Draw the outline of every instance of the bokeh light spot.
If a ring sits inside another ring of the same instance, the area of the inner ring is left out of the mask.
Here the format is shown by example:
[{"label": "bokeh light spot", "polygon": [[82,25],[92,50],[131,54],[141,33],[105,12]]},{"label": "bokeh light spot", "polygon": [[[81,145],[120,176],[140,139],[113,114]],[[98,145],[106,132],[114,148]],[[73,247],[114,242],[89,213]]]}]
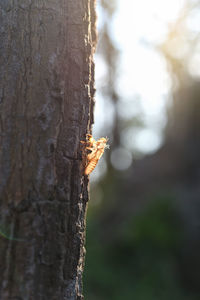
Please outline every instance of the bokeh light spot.
[{"label": "bokeh light spot", "polygon": [[121,171],[124,170],[128,169],[131,165],[132,161],[132,155],[129,151],[124,148],[121,148],[121,147],[114,150],[111,155],[111,162],[114,168]]}]

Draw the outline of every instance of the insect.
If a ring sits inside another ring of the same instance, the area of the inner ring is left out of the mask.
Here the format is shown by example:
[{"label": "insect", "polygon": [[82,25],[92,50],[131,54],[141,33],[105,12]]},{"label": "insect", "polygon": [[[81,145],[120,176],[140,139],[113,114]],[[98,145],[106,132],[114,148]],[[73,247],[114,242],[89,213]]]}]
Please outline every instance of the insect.
[{"label": "insect", "polygon": [[86,154],[86,167],[83,174],[88,175],[93,171],[102,155],[103,155],[105,149],[109,148],[109,144],[108,146],[107,143],[108,139],[103,137],[97,140],[97,141],[89,134],[87,134],[87,140],[86,142],[82,141],[80,142],[87,145],[85,149],[91,151],[89,154]]}]

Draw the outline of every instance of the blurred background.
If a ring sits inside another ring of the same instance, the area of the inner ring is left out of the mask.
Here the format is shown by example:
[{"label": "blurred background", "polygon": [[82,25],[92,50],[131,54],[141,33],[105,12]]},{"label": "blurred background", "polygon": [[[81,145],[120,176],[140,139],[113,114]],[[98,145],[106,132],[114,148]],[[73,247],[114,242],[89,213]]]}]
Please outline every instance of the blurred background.
[{"label": "blurred background", "polygon": [[108,136],[110,148],[101,159],[98,166],[90,176],[91,186],[91,195],[87,219],[87,236],[86,247],[87,251],[84,276],[85,300],[118,300],[127,299],[148,300],[181,299],[200,300],[200,0],[97,0],[99,38],[96,56],[96,84],[97,88],[95,114],[95,124],[92,132],[95,138]]}]

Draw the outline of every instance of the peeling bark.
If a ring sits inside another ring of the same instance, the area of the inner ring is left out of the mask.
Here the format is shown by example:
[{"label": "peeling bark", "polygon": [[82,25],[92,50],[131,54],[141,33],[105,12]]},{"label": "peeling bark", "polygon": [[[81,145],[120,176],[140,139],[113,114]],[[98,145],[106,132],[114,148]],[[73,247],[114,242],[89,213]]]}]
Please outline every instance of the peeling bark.
[{"label": "peeling bark", "polygon": [[6,300],[17,299],[53,299],[82,299],[82,276],[84,261],[85,217],[88,198],[88,180],[81,173],[81,159],[80,142],[90,130],[93,122],[94,90],[94,71],[93,54],[96,42],[95,27],[95,1],[91,0],[1,0],[0,5],[0,157],[0,276],[0,299]]}]

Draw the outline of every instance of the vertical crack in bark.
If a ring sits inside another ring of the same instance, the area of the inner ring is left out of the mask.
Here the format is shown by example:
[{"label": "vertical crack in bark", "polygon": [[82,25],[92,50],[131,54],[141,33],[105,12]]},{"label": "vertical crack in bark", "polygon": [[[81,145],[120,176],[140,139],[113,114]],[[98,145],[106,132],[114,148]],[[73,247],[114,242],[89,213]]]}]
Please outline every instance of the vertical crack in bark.
[{"label": "vertical crack in bark", "polygon": [[14,267],[14,261],[15,257],[14,250],[15,244],[12,238],[14,235],[14,219],[10,225],[11,230],[10,231],[10,236],[8,240],[7,245],[5,261],[5,270],[3,274],[2,290],[2,294],[4,294],[5,299],[9,299],[10,296],[11,298],[12,288],[13,279]]}]

